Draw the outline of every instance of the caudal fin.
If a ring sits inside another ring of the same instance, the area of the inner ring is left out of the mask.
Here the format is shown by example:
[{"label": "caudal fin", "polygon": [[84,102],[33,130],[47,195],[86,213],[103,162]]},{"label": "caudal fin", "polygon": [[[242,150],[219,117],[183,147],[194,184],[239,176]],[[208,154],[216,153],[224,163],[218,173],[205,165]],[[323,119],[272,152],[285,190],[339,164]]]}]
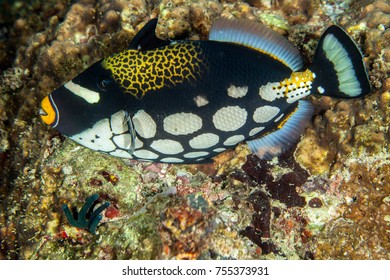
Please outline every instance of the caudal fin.
[{"label": "caudal fin", "polygon": [[363,96],[371,92],[371,88],[364,64],[362,55],[354,41],[348,35],[344,30],[337,26],[333,25],[326,30],[322,36],[318,45],[313,60],[313,64],[308,68],[316,75],[312,87],[314,91],[320,94],[340,98],[354,98]]}]

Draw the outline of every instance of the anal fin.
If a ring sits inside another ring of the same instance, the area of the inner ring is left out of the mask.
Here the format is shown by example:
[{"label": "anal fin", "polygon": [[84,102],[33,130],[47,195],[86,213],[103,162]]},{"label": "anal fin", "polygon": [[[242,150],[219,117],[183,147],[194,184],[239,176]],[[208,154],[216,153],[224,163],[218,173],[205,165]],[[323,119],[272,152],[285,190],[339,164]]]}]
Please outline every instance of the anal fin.
[{"label": "anal fin", "polygon": [[307,124],[313,113],[313,105],[308,101],[300,100],[298,103],[296,108],[280,122],[280,128],[260,138],[248,141],[247,144],[252,152],[262,159],[270,160],[274,157],[279,155],[284,152],[294,144],[295,144],[303,132]]}]

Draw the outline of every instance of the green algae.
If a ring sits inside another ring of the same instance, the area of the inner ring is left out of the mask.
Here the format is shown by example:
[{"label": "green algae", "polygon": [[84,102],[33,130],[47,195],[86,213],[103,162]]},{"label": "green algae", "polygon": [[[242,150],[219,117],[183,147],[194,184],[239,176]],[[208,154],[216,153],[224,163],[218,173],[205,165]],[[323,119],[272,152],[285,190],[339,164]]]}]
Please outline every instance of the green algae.
[{"label": "green algae", "polygon": [[260,13],[259,16],[260,20],[266,24],[266,25],[271,26],[284,30],[289,30],[290,28],[287,19],[279,15],[273,13],[263,12],[264,13]]}]

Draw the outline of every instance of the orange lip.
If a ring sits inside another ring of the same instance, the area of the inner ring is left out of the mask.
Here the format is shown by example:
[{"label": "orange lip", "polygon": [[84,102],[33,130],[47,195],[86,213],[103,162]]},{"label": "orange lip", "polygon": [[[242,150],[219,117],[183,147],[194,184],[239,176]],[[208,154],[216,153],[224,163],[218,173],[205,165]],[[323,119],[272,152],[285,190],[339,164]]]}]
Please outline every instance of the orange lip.
[{"label": "orange lip", "polygon": [[46,123],[48,125],[55,127],[57,124],[56,120],[58,120],[58,116],[57,109],[49,96],[51,95],[47,96],[41,101],[41,109],[39,113],[44,123]]}]

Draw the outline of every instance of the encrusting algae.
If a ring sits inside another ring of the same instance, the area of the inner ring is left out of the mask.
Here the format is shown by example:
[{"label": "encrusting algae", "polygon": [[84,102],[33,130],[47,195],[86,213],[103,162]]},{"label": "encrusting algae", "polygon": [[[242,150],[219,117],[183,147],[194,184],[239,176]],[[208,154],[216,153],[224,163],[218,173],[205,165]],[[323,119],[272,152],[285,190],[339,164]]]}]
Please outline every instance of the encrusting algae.
[{"label": "encrusting algae", "polygon": [[[390,113],[390,4],[386,1],[332,1],[331,5],[318,1],[207,1],[168,0],[156,1],[96,0],[60,1],[2,1],[0,16],[0,51],[0,68],[0,144],[1,189],[0,220],[0,259],[389,259],[390,201],[389,123]],[[310,100],[314,105],[314,116],[297,146],[273,161],[263,161],[250,154],[245,144],[219,155],[214,164],[186,165],[147,163],[110,157],[79,146],[42,124],[38,116],[39,100],[99,59],[126,48],[135,34],[152,18],[158,17],[157,35],[162,38],[206,39],[212,22],[221,16],[243,18],[264,23],[289,39],[300,50],[307,63],[312,57],[320,35],[330,23],[336,23],[346,30],[362,50],[373,90],[372,94],[361,99],[347,100],[311,96]],[[110,206],[102,212],[102,218],[95,235],[69,224],[62,209],[63,203],[80,210],[87,198],[94,194],[99,195],[98,203],[110,202]]]}]

